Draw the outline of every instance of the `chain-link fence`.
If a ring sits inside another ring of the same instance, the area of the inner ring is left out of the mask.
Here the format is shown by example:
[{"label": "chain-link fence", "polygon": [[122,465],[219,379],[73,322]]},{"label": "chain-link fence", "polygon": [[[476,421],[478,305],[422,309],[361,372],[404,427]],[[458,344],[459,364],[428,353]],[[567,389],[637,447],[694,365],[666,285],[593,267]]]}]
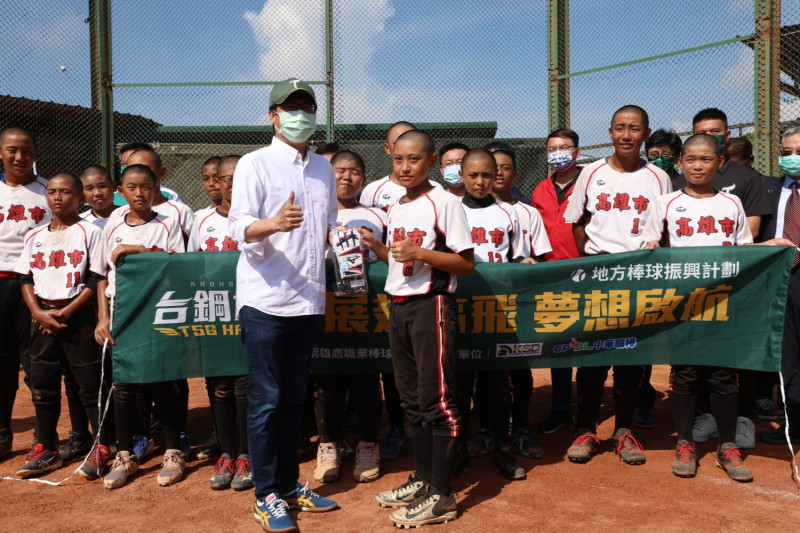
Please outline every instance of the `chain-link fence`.
[{"label": "chain-link fence", "polygon": [[164,181],[196,209],[209,202],[200,184],[200,166],[209,156],[246,153],[269,142],[273,133],[266,114],[271,84],[294,75],[314,83],[319,107],[314,147],[332,140],[363,155],[370,181],[388,174],[391,164],[382,147],[389,124],[403,119],[430,131],[439,146],[455,140],[473,147],[499,140],[509,143],[518,152],[519,187],[527,195],[547,174],[543,137],[554,127],[570,126],[580,134],[583,156],[598,157],[610,153],[607,131],[612,112],[623,104],[639,104],[650,113],[651,127],[687,133],[694,113],[708,106],[726,111],[733,136],[749,135],[763,163],[773,158],[777,134],[800,114],[800,1],[712,0],[704,3],[594,2],[587,0],[496,0],[490,7],[478,0],[439,3],[416,0],[255,0],[232,3],[99,0],[20,0],[0,4],[0,43],[6,59],[0,66],[6,96],[0,96],[0,126],[17,123],[35,130],[40,138],[39,172],[45,177],[61,170],[76,172],[89,163],[119,164],[113,159],[123,143],[152,142],[168,168]]},{"label": "chain-link fence", "polygon": [[87,165],[98,161],[100,132],[100,111],[92,108],[90,73],[90,35],[87,3],[51,0],[0,2],[0,49],[4,50],[0,70],[0,126],[20,125],[35,132],[41,149],[36,168],[41,175],[49,176],[59,171],[76,171]]},{"label": "chain-link fence", "polygon": [[[588,160],[609,154],[612,150],[607,133],[613,111],[625,104],[636,104],[648,110],[651,128],[676,132],[684,138],[692,132],[692,117],[700,110],[711,107],[719,108],[727,114],[731,137],[747,137],[756,148],[756,168],[767,175],[777,172],[776,155],[779,133],[799,118],[798,91],[788,88],[798,86],[791,74],[792,64],[800,58],[800,41],[795,44],[800,8],[798,2],[726,0],[712,0],[698,5],[666,3],[648,3],[645,9],[640,2],[570,2],[561,19],[561,35],[572,35],[556,45],[568,48],[568,61],[550,80],[551,116],[564,117],[581,136],[582,155]],[[558,83],[569,82],[568,91],[557,94]],[[778,71],[782,85],[778,90]]]},{"label": "chain-link fence", "polygon": [[[800,126],[800,5],[796,2],[785,2],[779,5],[780,21],[779,27],[780,37],[780,45],[776,54],[777,63],[774,67],[778,79],[779,103],[779,112],[780,130],[784,132],[787,128]],[[777,153],[772,155],[777,158]]]},{"label": "chain-link fence", "polygon": [[[529,195],[535,180],[547,171],[541,138],[546,129],[546,11],[544,1],[498,0],[487,10],[485,2],[471,0],[457,3],[429,2],[346,1],[334,1],[333,26],[335,140],[367,155],[368,173],[372,179],[389,174],[391,163],[382,148],[388,126],[395,121],[409,121],[431,133],[439,148],[450,142],[461,142],[470,147],[480,147],[497,140],[509,143],[516,150],[520,172],[518,184]],[[362,123],[379,124],[370,136],[363,135]]]}]

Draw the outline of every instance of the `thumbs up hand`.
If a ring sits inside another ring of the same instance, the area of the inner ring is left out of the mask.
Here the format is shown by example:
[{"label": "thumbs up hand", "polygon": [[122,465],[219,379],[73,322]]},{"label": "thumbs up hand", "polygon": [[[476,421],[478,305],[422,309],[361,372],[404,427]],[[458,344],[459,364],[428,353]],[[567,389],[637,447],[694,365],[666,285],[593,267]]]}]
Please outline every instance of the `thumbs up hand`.
[{"label": "thumbs up hand", "polygon": [[303,221],[303,214],[301,206],[294,204],[295,195],[294,191],[290,191],[288,199],[280,213],[276,218],[275,222],[277,223],[278,231],[287,232],[299,228]]},{"label": "thumbs up hand", "polygon": [[410,238],[405,234],[404,230],[400,229],[399,234],[400,240],[391,243],[391,253],[395,261],[402,263],[411,262],[419,258],[417,256],[418,247],[414,245]]}]

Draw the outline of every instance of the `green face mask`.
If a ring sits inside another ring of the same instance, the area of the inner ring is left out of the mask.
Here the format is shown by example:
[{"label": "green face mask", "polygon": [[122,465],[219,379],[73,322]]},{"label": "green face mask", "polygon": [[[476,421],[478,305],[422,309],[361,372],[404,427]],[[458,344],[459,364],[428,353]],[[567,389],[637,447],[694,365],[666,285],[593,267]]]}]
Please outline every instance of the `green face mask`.
[{"label": "green face mask", "polygon": [[721,148],[724,148],[725,146],[725,135],[712,135],[713,137],[717,139],[719,143]]},{"label": "green face mask", "polygon": [[655,158],[649,159],[649,163],[650,162],[659,168],[667,172],[671,172],[674,168],[674,158],[672,157],[659,156]]}]

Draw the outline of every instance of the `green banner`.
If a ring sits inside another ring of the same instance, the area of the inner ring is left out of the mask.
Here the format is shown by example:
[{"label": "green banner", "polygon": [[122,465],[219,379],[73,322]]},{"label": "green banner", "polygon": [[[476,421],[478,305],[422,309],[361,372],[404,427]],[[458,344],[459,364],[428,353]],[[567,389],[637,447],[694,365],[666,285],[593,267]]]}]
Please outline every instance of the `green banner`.
[{"label": "green banner", "polygon": [[[784,308],[794,248],[740,245],[735,247],[670,248],[613,254],[533,265],[509,264],[479,264],[472,276],[460,276],[456,295],[460,325],[459,370],[596,366],[622,364],[708,364],[767,371],[779,370]],[[239,252],[168,254],[156,252],[128,257],[118,271],[113,331],[116,342],[113,356],[115,381],[136,383],[205,376],[246,374],[246,363],[235,313],[235,269]],[[313,372],[391,372],[387,330],[390,298],[383,290],[387,267],[381,263],[368,266],[370,293],[347,297],[336,297],[329,286],[324,327],[313,353]]]}]

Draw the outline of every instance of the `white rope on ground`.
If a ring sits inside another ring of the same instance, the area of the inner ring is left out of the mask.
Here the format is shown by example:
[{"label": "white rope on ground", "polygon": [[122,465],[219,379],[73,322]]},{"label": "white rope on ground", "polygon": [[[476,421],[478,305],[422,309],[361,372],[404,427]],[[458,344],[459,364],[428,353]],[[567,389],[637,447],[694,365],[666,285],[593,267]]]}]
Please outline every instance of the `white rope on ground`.
[{"label": "white rope on ground", "polygon": [[102,385],[104,378],[105,361],[108,343],[108,339],[106,339],[103,346],[101,358],[101,372],[100,381],[101,385],[98,394],[98,409],[99,417],[96,435],[92,448],[81,463],[72,472],[68,477],[56,482],[37,478],[23,479],[14,477],[2,476],[0,479],[11,481],[22,481],[39,483],[52,486],[59,486],[74,477],[89,458],[99,442],[100,429],[107,415],[110,404],[113,391],[113,384],[109,391],[106,400],[105,408],[101,411],[103,394]]},{"label": "white rope on ground", "polygon": [[780,390],[784,404],[784,409],[785,423],[784,428],[786,441],[791,455],[791,463],[793,468],[792,477],[793,480],[797,486],[798,490],[800,490],[800,472],[799,472],[794,450],[790,439],[789,426],[789,417],[786,409],[787,399],[785,391],[784,380],[782,372],[778,372],[780,383]]}]

